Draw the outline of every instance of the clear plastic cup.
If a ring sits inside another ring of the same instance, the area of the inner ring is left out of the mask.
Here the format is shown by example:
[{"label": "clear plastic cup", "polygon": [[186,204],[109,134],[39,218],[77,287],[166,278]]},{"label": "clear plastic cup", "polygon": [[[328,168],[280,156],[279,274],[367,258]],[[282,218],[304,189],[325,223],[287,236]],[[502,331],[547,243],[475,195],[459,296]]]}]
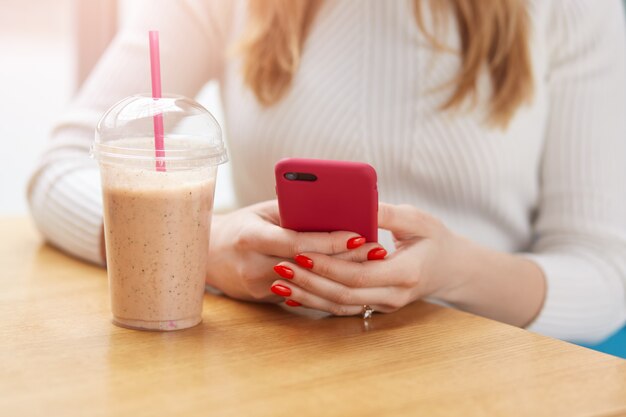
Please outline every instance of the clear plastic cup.
[{"label": "clear plastic cup", "polygon": [[[191,327],[201,322],[211,221],[217,166],[228,160],[219,125],[213,116],[195,101],[179,96],[168,96],[157,99],[147,96],[138,95],[129,97],[119,102],[106,112],[98,123],[92,154],[99,163],[102,183],[107,266],[113,321],[116,325],[136,329],[169,331]],[[155,154],[153,123],[155,115],[162,115],[164,127],[164,156]],[[165,168],[158,171],[156,163]]]}]

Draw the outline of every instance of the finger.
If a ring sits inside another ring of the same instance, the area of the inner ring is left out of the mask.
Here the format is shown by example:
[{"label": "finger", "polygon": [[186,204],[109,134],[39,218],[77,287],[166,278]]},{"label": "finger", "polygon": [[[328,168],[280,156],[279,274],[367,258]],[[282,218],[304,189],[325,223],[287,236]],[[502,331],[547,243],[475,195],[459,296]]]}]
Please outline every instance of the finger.
[{"label": "finger", "polygon": [[265,220],[273,224],[278,225],[280,224],[280,218],[277,199],[257,203],[248,207],[258,215]]},{"label": "finger", "polygon": [[[281,296],[286,297],[285,301],[288,306],[295,307],[299,305],[318,310],[327,312],[337,316],[344,316],[361,315],[363,310],[363,305],[342,305],[320,297],[301,288],[291,282],[280,281],[276,281],[273,286],[276,292],[281,294]],[[382,312],[389,312],[389,309],[383,306],[369,304],[375,311]]]},{"label": "finger", "polygon": [[406,290],[401,290],[395,287],[379,287],[351,288],[314,273],[289,262],[282,262],[277,267],[290,268],[293,273],[289,279],[289,284],[293,285],[319,297],[338,305],[357,305],[372,304],[383,305],[394,308],[398,308],[406,304],[405,296]]},{"label": "finger", "polygon": [[378,287],[385,287],[403,284],[402,278],[405,274],[398,268],[396,260],[395,254],[390,255],[383,260],[371,260],[359,263],[337,258],[326,255],[307,252],[298,255],[296,259],[298,265],[305,267],[316,274],[330,279],[351,288]]},{"label": "finger", "polygon": [[311,252],[327,254],[336,254],[345,252],[355,247],[355,242],[357,247],[365,243],[365,239],[356,233],[345,231],[323,232],[299,232],[266,223],[256,225],[251,229],[245,229],[238,238],[238,243],[245,249],[251,249],[274,256],[286,258],[293,258],[298,254],[304,252]]},{"label": "finger", "polygon": [[258,203],[248,208],[264,221],[256,222],[248,227],[244,227],[241,232],[236,238],[236,243],[244,249],[253,249],[259,252],[278,257],[292,258],[298,253],[307,251],[328,254],[341,253],[362,246],[367,240],[356,233],[347,231],[325,232],[298,232],[280,227],[277,200],[271,200]]},{"label": "finger", "polygon": [[395,205],[379,202],[378,219],[378,224],[380,228],[390,230],[396,238],[403,240],[408,238],[421,237],[427,237],[431,235],[432,226],[436,219],[414,207],[409,205]]},{"label": "finger", "polygon": [[[273,268],[278,263],[285,261],[285,259],[276,257],[265,256],[257,253],[253,253],[243,257],[234,266],[234,275],[240,278],[236,280],[232,280],[231,284],[224,288],[226,294],[238,298],[250,299],[255,301],[272,302],[282,301],[273,294],[269,293],[267,289],[276,278],[276,273]],[[243,289],[248,297],[240,295]]]},{"label": "finger", "polygon": [[364,262],[370,260],[377,260],[384,259],[387,255],[387,251],[378,243],[373,242],[371,243],[367,243],[362,246],[358,248],[341,253],[333,255],[332,254],[333,258],[347,261],[356,262]]}]

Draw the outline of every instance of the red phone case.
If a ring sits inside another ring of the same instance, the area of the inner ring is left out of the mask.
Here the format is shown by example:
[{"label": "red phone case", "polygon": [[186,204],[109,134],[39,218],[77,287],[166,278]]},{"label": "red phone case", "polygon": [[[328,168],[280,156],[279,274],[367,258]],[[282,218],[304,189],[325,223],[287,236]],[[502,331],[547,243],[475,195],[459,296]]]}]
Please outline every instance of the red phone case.
[{"label": "red phone case", "polygon": [[[320,231],[326,232],[342,230],[355,232],[366,238],[367,242],[376,242],[378,233],[377,220],[378,203],[377,178],[374,168],[367,163],[310,159],[290,158],[279,161],[275,166],[276,190],[279,206],[281,226],[301,232]],[[293,172],[311,174],[318,178],[314,181],[288,180],[284,175]]]}]

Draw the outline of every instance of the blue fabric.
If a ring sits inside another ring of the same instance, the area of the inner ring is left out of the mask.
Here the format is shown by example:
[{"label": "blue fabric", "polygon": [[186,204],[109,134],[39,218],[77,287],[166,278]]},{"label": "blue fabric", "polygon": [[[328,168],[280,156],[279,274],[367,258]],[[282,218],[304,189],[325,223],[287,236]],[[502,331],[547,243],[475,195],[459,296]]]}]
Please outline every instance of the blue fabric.
[{"label": "blue fabric", "polygon": [[602,352],[626,359],[626,325],[625,327],[601,343],[594,345],[580,344],[583,346]]}]

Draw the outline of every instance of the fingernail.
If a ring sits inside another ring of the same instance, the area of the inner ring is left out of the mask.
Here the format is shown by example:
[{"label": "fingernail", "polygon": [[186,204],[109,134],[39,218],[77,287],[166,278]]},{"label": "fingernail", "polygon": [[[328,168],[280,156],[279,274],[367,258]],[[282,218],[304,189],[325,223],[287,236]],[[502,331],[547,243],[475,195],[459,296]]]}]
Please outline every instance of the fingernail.
[{"label": "fingernail", "polygon": [[302,304],[294,300],[289,299],[284,303],[287,305],[291,307],[298,307]]},{"label": "fingernail", "polygon": [[277,295],[286,297],[291,295],[291,289],[287,287],[282,285],[276,284],[271,287],[271,291],[275,294]]},{"label": "fingernail", "polygon": [[374,248],[368,252],[367,257],[368,260],[381,260],[385,258],[387,254],[387,251],[383,248]]},{"label": "fingernail", "polygon": [[364,237],[358,236],[360,237],[355,237],[351,238],[348,240],[346,245],[348,249],[354,249],[359,247],[366,243],[366,239]]},{"label": "fingernail", "polygon": [[277,265],[273,267],[274,271],[280,276],[287,279],[291,279],[294,277],[294,273],[292,269],[285,266],[279,265]]},{"label": "fingernail", "polygon": [[304,268],[311,269],[313,268],[313,260],[303,255],[299,255],[301,254],[295,256],[294,260],[295,260],[297,264]]}]

